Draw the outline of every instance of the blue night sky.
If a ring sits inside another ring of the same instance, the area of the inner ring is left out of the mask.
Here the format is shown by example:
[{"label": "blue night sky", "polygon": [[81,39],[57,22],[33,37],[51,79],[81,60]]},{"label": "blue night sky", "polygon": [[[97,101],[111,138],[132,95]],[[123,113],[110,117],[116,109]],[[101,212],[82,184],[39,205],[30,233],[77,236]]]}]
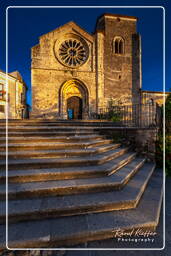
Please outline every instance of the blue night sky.
[{"label": "blue night sky", "polygon": [[[13,8],[9,10],[9,30],[8,34],[9,38],[9,43],[8,52],[9,58],[8,73],[18,69],[24,79],[29,89],[27,95],[27,102],[31,105],[31,73],[30,69],[31,65],[31,47],[37,44],[39,36],[48,32],[72,20],[75,22],[88,32],[93,33],[94,31],[97,17],[103,13],[108,13],[129,15],[138,17],[137,31],[141,34],[142,38],[142,78],[143,76],[142,87],[145,90],[161,91],[163,88],[163,8],[78,8],[80,9],[72,8],[63,9],[55,8]],[[25,6],[38,6],[42,5],[46,6],[63,5],[72,5],[118,6],[131,6],[135,5],[144,6],[164,6],[166,10],[166,92],[171,88],[171,80],[169,76],[169,69],[171,66],[171,62],[169,57],[171,52],[171,47],[169,44],[171,33],[169,36],[169,22],[171,25],[171,3],[169,7],[169,1],[154,0],[134,1],[123,0],[117,1],[99,1],[72,1],[38,0],[31,0],[1,1],[1,16],[0,20],[1,26],[0,30],[1,36],[4,40],[1,40],[0,51],[1,58],[0,61],[0,69],[5,71],[5,10],[7,6],[16,6],[20,5]]]}]

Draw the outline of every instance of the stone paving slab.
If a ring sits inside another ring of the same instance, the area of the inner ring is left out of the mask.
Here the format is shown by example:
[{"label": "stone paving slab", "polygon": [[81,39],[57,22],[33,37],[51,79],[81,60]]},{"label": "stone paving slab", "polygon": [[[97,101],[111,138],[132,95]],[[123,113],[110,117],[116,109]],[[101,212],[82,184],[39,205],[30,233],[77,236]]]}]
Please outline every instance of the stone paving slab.
[{"label": "stone paving slab", "polygon": [[129,210],[114,211],[102,213],[87,214],[78,216],[62,217],[54,219],[49,219],[41,221],[31,221],[20,223],[10,224],[9,229],[9,247],[33,247],[49,247],[66,246],[78,244],[82,241],[98,240],[103,235],[104,238],[112,238],[116,229],[120,228],[129,230],[133,228],[137,228],[141,227],[148,228],[152,228],[156,227],[158,223],[162,197],[162,174],[158,172],[154,172],[151,179],[137,208]]}]

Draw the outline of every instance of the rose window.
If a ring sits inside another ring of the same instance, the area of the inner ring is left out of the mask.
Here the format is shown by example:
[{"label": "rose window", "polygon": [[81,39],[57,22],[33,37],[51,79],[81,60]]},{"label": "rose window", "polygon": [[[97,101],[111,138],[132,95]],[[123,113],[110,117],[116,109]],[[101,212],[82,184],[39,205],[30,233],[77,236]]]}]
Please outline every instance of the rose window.
[{"label": "rose window", "polygon": [[61,62],[65,65],[72,67],[76,67],[82,65],[87,59],[87,52],[86,45],[82,43],[82,42],[75,39],[70,39],[66,40],[60,45],[58,55],[60,59]]}]

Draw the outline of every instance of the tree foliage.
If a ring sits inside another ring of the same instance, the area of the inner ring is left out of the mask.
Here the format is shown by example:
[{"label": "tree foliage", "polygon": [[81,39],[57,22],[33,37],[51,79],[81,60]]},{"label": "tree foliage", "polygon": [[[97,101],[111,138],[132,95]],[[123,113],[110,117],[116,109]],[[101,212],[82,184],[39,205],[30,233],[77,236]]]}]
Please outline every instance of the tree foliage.
[{"label": "tree foliage", "polygon": [[171,120],[171,93],[167,96],[165,104],[165,109],[166,119]]},{"label": "tree foliage", "polygon": [[171,93],[170,93],[167,98],[165,104],[165,114],[166,128],[166,133],[171,133]]},{"label": "tree foliage", "polygon": [[[171,176],[171,92],[166,99],[165,106],[165,126],[166,130],[165,143],[165,167],[166,175]],[[164,147],[163,140],[163,135],[161,130],[160,129],[161,134],[159,134],[159,138],[156,144],[156,161],[158,166],[161,167],[162,167],[163,163],[163,145]],[[163,107],[162,108],[163,110]]]}]

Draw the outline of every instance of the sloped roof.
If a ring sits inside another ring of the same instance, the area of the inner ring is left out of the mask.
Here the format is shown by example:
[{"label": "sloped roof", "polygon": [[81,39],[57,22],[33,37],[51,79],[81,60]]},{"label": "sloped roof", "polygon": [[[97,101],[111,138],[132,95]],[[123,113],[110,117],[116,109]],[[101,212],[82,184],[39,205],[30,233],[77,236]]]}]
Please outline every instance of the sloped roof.
[{"label": "sloped roof", "polygon": [[16,70],[16,71],[11,72],[8,74],[15,78],[19,80],[19,81],[23,81],[23,79],[20,73],[18,73],[20,72]]}]

